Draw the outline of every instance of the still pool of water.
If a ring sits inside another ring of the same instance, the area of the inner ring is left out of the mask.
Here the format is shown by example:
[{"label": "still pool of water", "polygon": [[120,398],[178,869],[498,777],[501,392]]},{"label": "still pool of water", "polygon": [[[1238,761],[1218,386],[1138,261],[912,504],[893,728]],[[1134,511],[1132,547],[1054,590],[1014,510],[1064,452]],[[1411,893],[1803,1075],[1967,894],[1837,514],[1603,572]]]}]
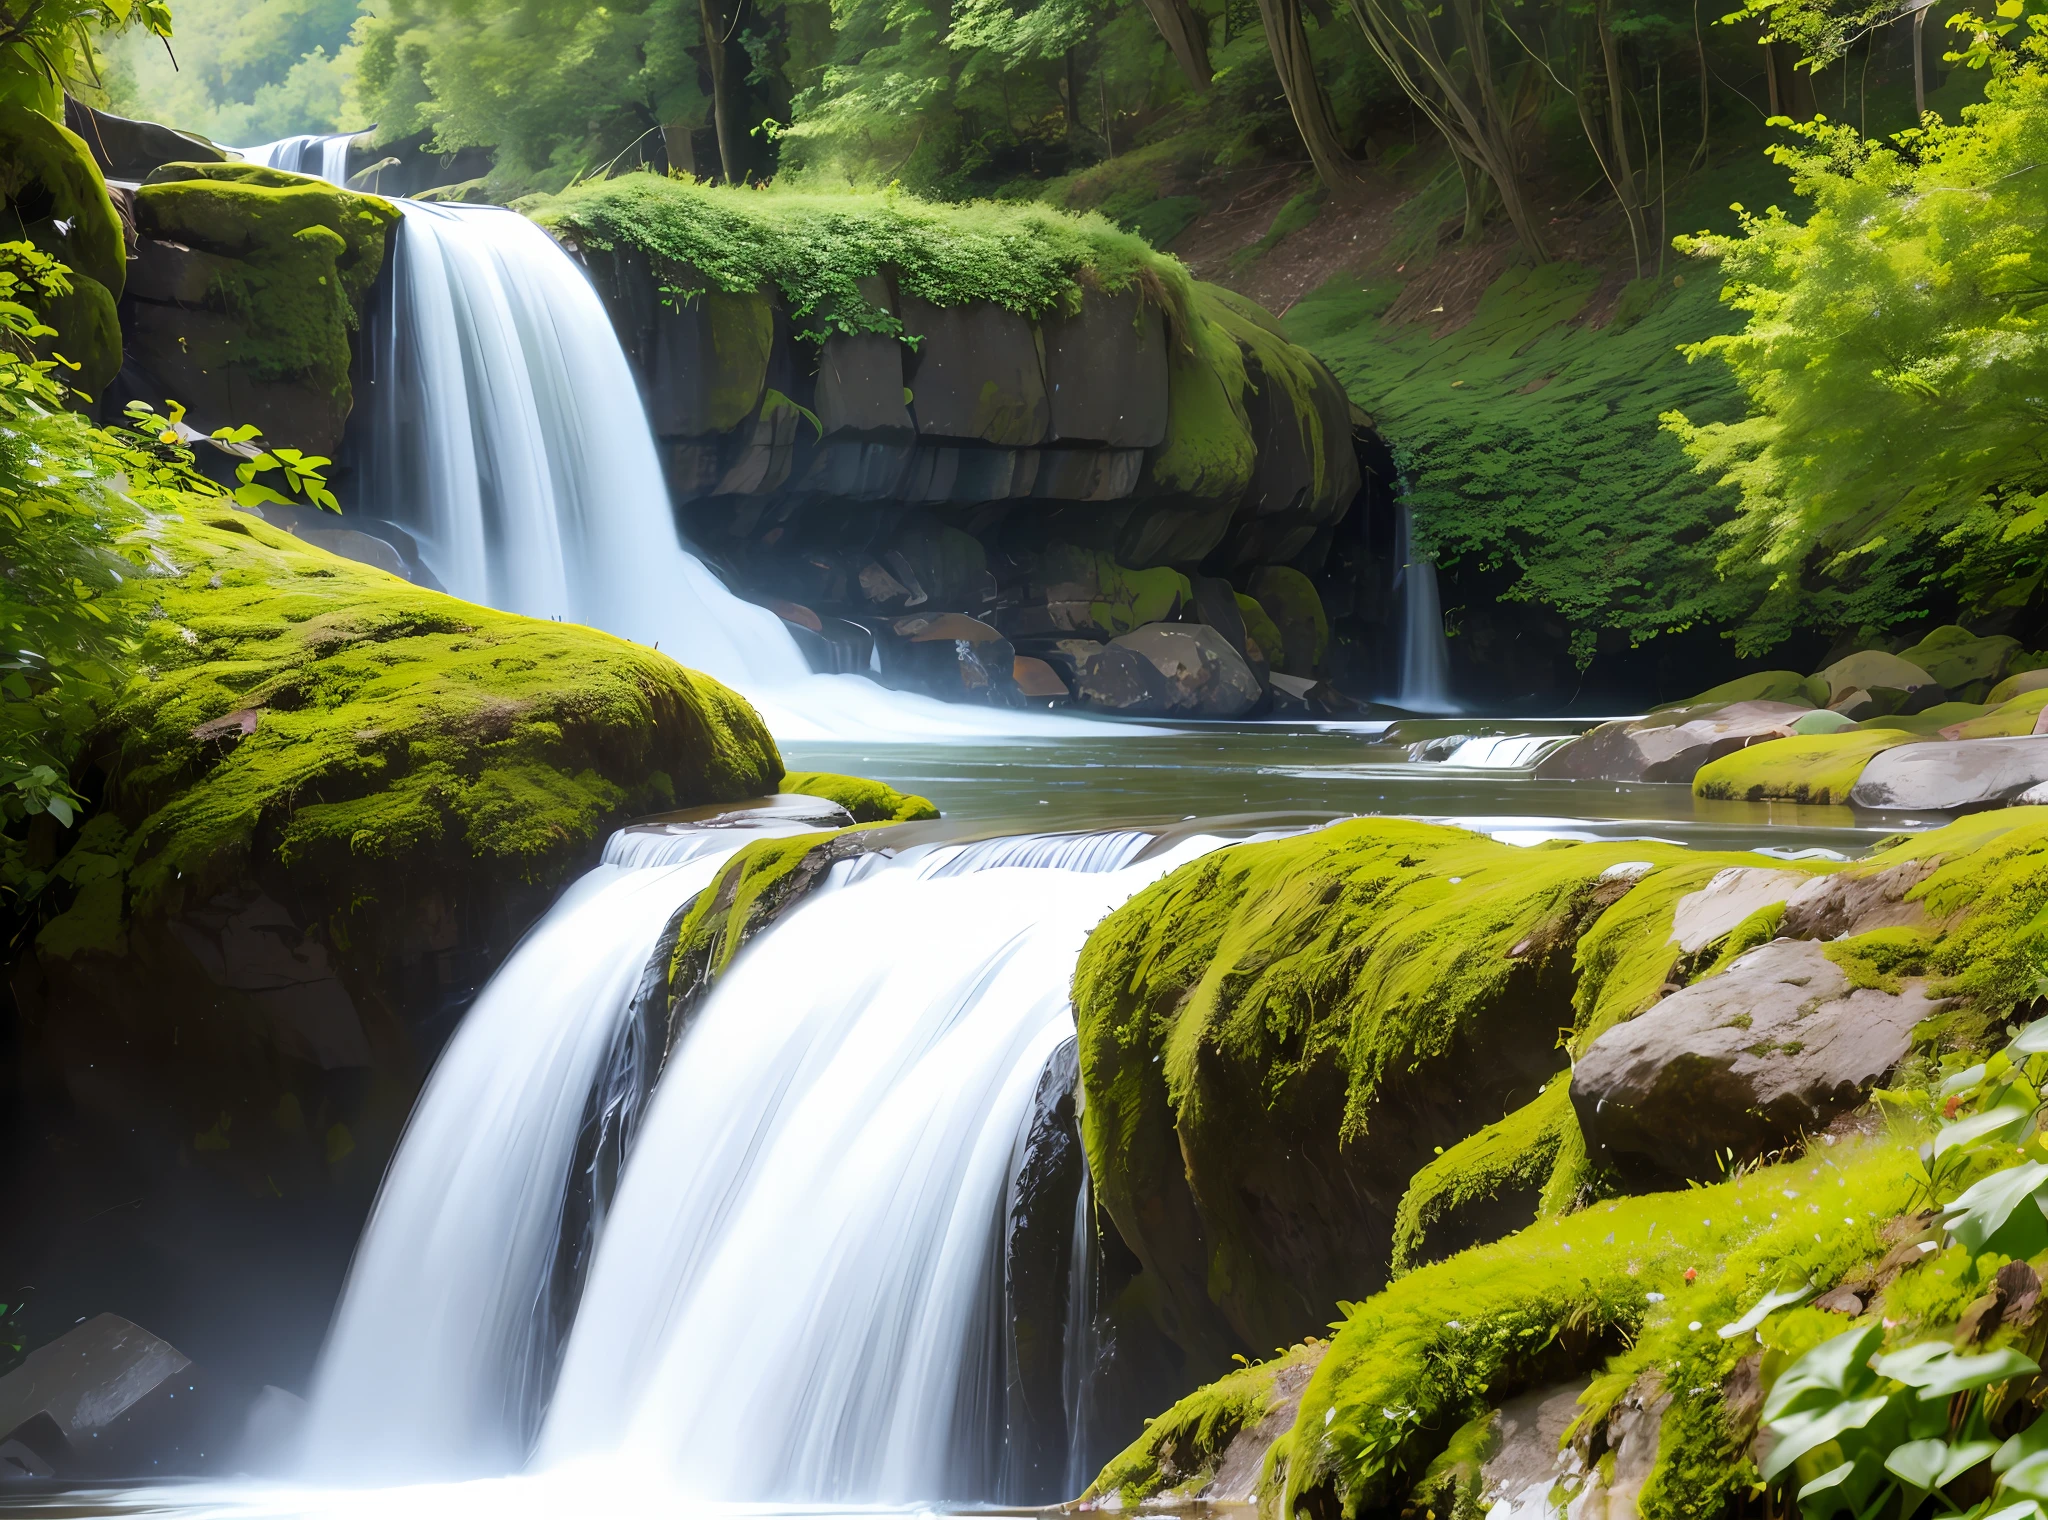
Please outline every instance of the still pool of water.
[{"label": "still pool of water", "polygon": [[[1383,742],[1384,723],[1350,725],[1245,724],[1170,731],[1118,726],[1098,738],[968,744],[902,745],[789,742],[782,746],[787,767],[869,777],[932,799],[952,825],[988,833],[1053,830],[1184,819],[1226,820],[1246,815],[1294,815],[1271,822],[1310,824],[1353,815],[1397,815],[1455,823],[1523,844],[1547,838],[1659,838],[1699,848],[1860,853],[1888,834],[1937,825],[1938,817],[1860,812],[1848,808],[1701,801],[1683,784],[1541,780],[1526,768],[1473,766],[1407,758],[1406,747]],[[1552,734],[1582,730],[1588,722],[1496,724],[1472,721],[1429,725],[1434,734]]]}]

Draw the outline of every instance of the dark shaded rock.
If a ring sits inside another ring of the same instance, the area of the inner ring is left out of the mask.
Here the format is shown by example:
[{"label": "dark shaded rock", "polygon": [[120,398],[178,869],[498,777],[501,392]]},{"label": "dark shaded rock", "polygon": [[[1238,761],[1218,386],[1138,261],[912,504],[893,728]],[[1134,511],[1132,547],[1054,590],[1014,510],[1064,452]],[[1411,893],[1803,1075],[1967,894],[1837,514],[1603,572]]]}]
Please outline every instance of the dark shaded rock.
[{"label": "dark shaded rock", "polygon": [[978,538],[920,512],[912,516],[895,534],[882,558],[904,587],[914,589],[923,598],[916,605],[958,610],[982,609],[996,601],[997,585],[989,570],[987,552]]},{"label": "dark shaded rock", "polygon": [[1027,318],[992,303],[940,308],[906,293],[900,316],[907,333],[919,340],[908,381],[917,431],[922,438],[970,439],[1011,447],[1033,446],[1046,440],[1049,409],[1035,335]]},{"label": "dark shaded rock", "polygon": [[1593,1155],[1641,1163],[1674,1175],[1706,1179],[1718,1175],[1716,1156],[1731,1149],[1739,1158],[1756,1156],[1822,1126],[1854,1105],[1908,1053],[1913,1026],[1940,1009],[1916,982],[1897,995],[1873,988],[1852,988],[1848,976],[1814,941],[1779,940],[1745,953],[1721,973],[1668,996],[1640,1016],[1603,1034],[1577,1059],[1570,1096]]},{"label": "dark shaded rock", "polygon": [[1852,807],[1967,812],[2009,805],[2034,786],[2048,781],[2048,735],[1905,744],[1874,756],[1848,796]]},{"label": "dark shaded rock", "polygon": [[734,430],[754,413],[766,382],[777,329],[768,297],[760,292],[731,293],[688,271],[658,279],[645,252],[623,243],[609,250],[585,249],[581,254],[624,346],[642,380],[651,429],[661,437],[697,437]]},{"label": "dark shaded rock", "polygon": [[144,1474],[178,1475],[204,1472],[224,1462],[239,1413],[177,1348],[115,1314],[103,1313],[28,1354],[20,1366],[0,1380],[0,1447],[17,1446],[5,1476],[97,1477]]},{"label": "dark shaded rock", "polygon": [[1792,723],[1811,709],[1795,704],[1759,700],[1733,703],[1716,709],[1675,709],[1640,720],[1625,720],[1603,724],[1544,759],[1534,770],[1538,778],[1688,783],[1706,763],[1759,741],[1789,736]]},{"label": "dark shaded rock", "polygon": [[1195,616],[1200,623],[1216,630],[1247,663],[1251,663],[1247,650],[1246,623],[1235,592],[1228,581],[1219,577],[1191,576]]},{"label": "dark shaded rock", "polygon": [[1084,289],[1079,312],[1050,314],[1040,322],[1049,406],[1049,441],[1082,441],[1120,449],[1146,449],[1162,443],[1166,432],[1168,389],[1164,323],[1160,312],[1135,286],[1114,293]]},{"label": "dark shaded rock", "polygon": [[86,144],[101,172],[109,179],[139,180],[168,162],[226,161],[226,153],[208,141],[153,122],[127,118],[100,111],[67,95],[65,102],[65,126]]},{"label": "dark shaded rock", "polygon": [[1203,624],[1152,624],[1115,638],[1109,647],[1127,649],[1143,656],[1159,671],[1171,691],[1172,712],[1183,716],[1224,719],[1242,716],[1256,706],[1262,695],[1261,686],[1244,660],[1218,631]]},{"label": "dark shaded rock", "polygon": [[1907,900],[1908,894],[1932,873],[1940,861],[1931,856],[1869,874],[1853,869],[1809,879],[1788,897],[1779,931],[1790,938],[1830,940],[1888,927],[1919,927],[1928,921],[1923,904]]},{"label": "dark shaded rock", "polygon": [[1019,654],[1013,661],[1013,677],[1021,695],[1029,699],[1066,702],[1072,696],[1069,687],[1052,665],[1042,659]]},{"label": "dark shaded rock", "polygon": [[1282,640],[1283,651],[1265,651],[1273,667],[1293,676],[1320,678],[1329,640],[1329,623],[1314,585],[1303,573],[1283,566],[1267,565],[1254,573],[1248,590],[1270,618]]},{"label": "dark shaded rock", "polygon": [[[835,332],[822,343],[817,381],[815,411],[827,439],[850,433],[880,442],[901,444],[910,442],[916,432],[905,397],[905,348],[899,339],[882,333],[847,334]],[[859,282],[860,294],[871,306],[894,313],[886,282],[872,276]]]},{"label": "dark shaded rock", "polygon": [[1162,717],[1176,709],[1177,694],[1172,683],[1152,661],[1137,651],[1111,643],[1077,660],[1074,691],[1078,705],[1092,710],[1141,717]]}]

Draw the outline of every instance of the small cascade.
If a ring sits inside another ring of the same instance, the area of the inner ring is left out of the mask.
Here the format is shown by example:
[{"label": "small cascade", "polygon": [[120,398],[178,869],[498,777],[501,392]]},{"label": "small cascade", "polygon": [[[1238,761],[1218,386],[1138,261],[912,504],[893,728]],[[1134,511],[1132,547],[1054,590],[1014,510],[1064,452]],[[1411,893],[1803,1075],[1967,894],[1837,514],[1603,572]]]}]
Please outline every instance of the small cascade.
[{"label": "small cascade", "polygon": [[1401,600],[1400,677],[1394,704],[1412,712],[1444,713],[1458,710],[1450,692],[1448,646],[1443,626],[1436,571],[1433,561],[1417,553],[1412,543],[1412,511],[1404,496],[1400,501],[1395,540],[1395,588]]},{"label": "small cascade", "polygon": [[1099,1244],[1094,1219],[1092,1189],[1084,1159],[1082,1175],[1076,1190],[1068,1270],[1067,1308],[1063,1338],[1062,1401],[1068,1436],[1063,1494],[1069,1499],[1081,1496],[1101,1466],[1089,1437],[1096,1426],[1095,1389],[1103,1351],[1098,1315]]},{"label": "small cascade", "polygon": [[336,185],[346,184],[349,146],[355,134],[301,134],[258,146],[235,150],[247,162],[320,178]]}]

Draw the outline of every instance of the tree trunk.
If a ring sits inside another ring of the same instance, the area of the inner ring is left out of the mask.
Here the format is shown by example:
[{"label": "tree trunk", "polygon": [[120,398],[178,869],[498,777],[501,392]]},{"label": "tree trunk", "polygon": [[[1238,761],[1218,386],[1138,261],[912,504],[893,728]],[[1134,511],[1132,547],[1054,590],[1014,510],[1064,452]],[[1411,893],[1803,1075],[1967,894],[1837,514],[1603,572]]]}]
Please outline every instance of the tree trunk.
[{"label": "tree trunk", "polygon": [[742,160],[732,121],[733,104],[728,65],[727,48],[733,23],[726,10],[725,0],[700,0],[700,15],[707,66],[713,85],[713,114],[722,177],[727,184],[740,184],[742,177]]},{"label": "tree trunk", "polygon": [[1317,77],[1301,16],[1299,0],[1258,0],[1262,22],[1278,76],[1296,124],[1319,178],[1332,197],[1341,203],[1354,203],[1362,197],[1366,183],[1366,170],[1343,149],[1327,99]]},{"label": "tree trunk", "polygon": [[1607,114],[1613,160],[1610,178],[1630,229],[1637,279],[1643,274],[1643,244],[1647,235],[1642,189],[1630,160],[1623,84],[1620,74],[1617,46],[1612,28],[1609,0],[1595,0],[1594,14],[1607,93]]},{"label": "tree trunk", "polygon": [[1179,66],[1197,92],[1205,92],[1212,84],[1213,74],[1208,55],[1205,25],[1187,0],[1145,0],[1146,7]]},{"label": "tree trunk", "polygon": [[1914,58],[1914,84],[1916,111],[1916,126],[1920,123],[1926,112],[1925,95],[1923,29],[1928,6],[1923,5],[1915,11],[1912,31]]}]

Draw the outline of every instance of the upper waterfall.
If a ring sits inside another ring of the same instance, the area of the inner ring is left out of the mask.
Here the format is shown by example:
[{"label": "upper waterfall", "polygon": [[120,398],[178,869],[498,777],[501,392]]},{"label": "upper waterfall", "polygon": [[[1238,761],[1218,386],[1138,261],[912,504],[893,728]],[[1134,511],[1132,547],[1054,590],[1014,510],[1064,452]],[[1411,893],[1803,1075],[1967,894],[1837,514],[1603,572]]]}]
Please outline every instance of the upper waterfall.
[{"label": "upper waterfall", "polygon": [[399,202],[405,217],[393,244],[391,308],[368,335],[359,501],[414,533],[427,568],[457,596],[533,616],[580,621],[652,646],[743,691],[784,739],[853,737],[877,740],[1091,732],[1085,720],[956,705],[880,688],[859,676],[815,676],[779,618],[731,593],[680,541],[641,395],[601,301],[572,258],[542,228],[508,209]]},{"label": "upper waterfall", "polygon": [[301,134],[238,150],[245,162],[316,177],[340,186],[346,182],[348,150],[355,133]]},{"label": "upper waterfall", "polygon": [[1459,710],[1450,692],[1448,647],[1444,630],[1435,563],[1414,548],[1412,510],[1405,498],[1399,504],[1395,541],[1396,585],[1403,609],[1399,643],[1400,675],[1395,704],[1412,712],[1449,713]]}]

